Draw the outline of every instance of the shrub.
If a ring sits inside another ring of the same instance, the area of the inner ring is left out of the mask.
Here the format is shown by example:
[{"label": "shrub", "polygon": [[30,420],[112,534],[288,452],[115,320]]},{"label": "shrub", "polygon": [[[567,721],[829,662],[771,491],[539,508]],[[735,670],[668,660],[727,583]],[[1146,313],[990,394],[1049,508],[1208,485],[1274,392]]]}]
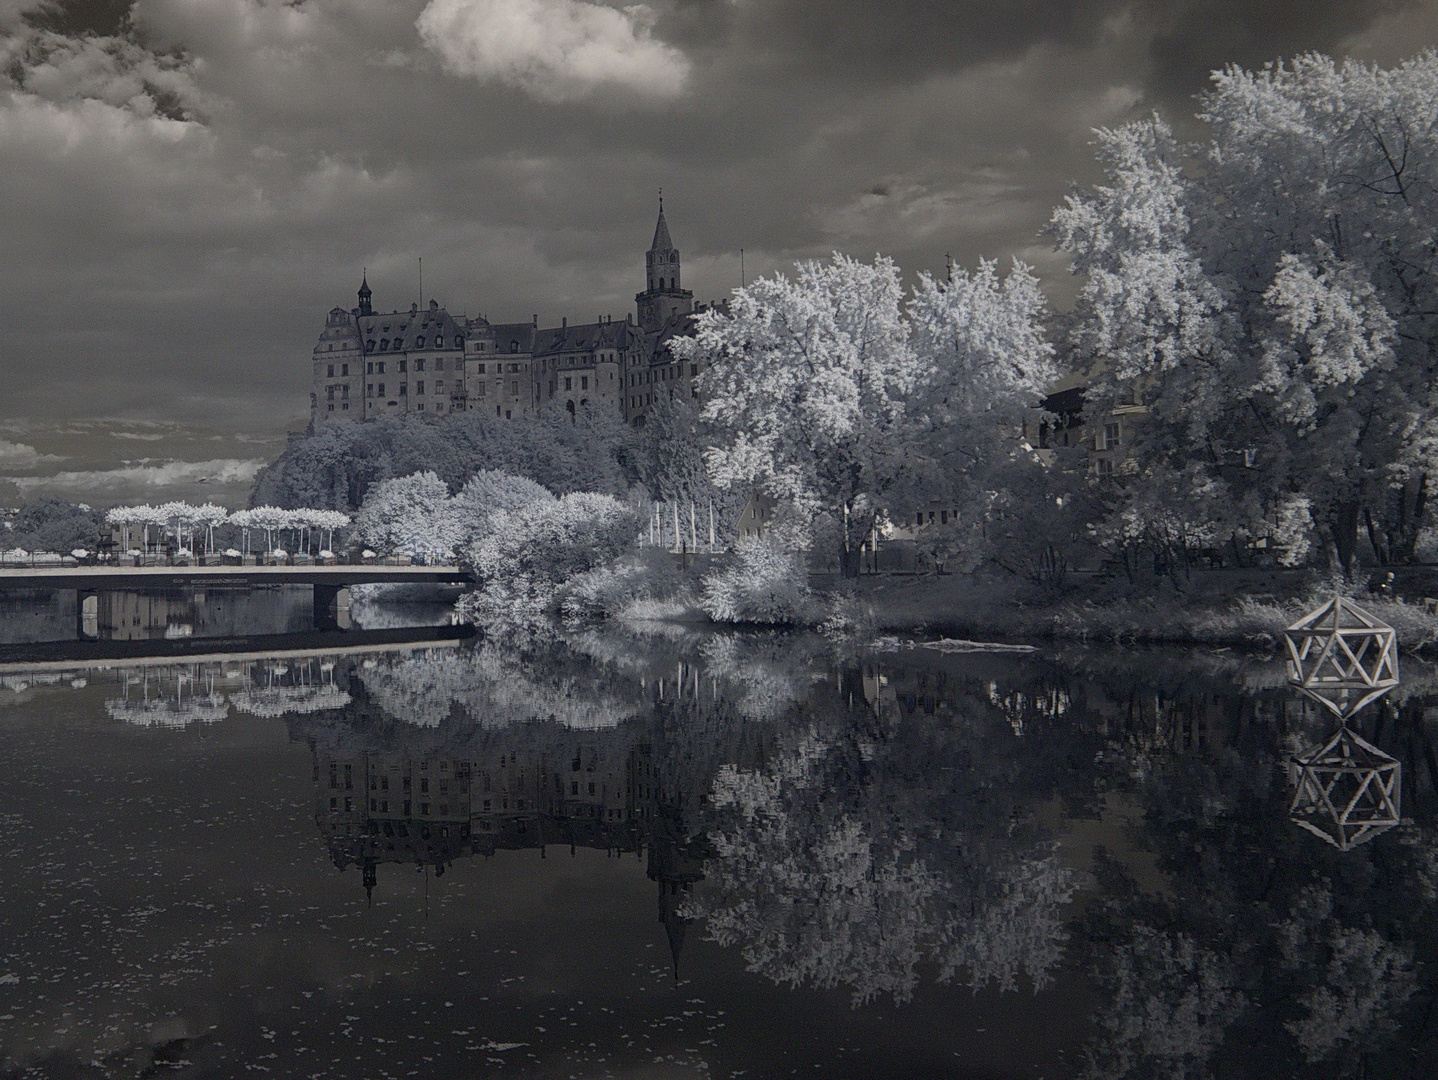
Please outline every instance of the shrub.
[{"label": "shrub", "polygon": [[807,581],[807,568],[803,554],[784,550],[778,545],[762,539],[740,541],[733,565],[706,578],[700,603],[704,611],[715,621],[775,625],[801,625],[815,621],[817,607]]},{"label": "shrub", "polygon": [[497,510],[489,519],[490,530],[468,548],[464,556],[480,578],[480,587],[460,599],[456,609],[460,617],[473,621],[492,618],[529,617],[555,609],[561,587],[594,569],[611,563],[635,543],[640,526],[637,512],[611,496],[591,493],[575,493],[556,500],[533,502],[516,510]]}]

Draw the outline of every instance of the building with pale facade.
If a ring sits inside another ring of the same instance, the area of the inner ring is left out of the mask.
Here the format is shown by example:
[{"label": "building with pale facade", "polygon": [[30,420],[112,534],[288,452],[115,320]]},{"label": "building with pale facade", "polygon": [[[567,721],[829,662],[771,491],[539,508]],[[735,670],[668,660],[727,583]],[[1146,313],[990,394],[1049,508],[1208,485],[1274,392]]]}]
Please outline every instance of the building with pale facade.
[{"label": "building with pale facade", "polygon": [[700,364],[675,360],[667,347],[671,338],[688,333],[696,309],[691,291],[683,289],[680,253],[674,246],[661,203],[652,243],[645,256],[646,288],[636,295],[636,313],[620,322],[610,318],[541,329],[535,316],[529,322],[491,323],[485,318],[455,317],[438,304],[376,314],[366,274],[353,309],[332,308],[313,351],[312,421],[475,412],[505,419],[528,416],[554,404],[573,415],[586,408],[613,410],[634,426],[642,426],[648,412],[660,398],[695,397]]}]

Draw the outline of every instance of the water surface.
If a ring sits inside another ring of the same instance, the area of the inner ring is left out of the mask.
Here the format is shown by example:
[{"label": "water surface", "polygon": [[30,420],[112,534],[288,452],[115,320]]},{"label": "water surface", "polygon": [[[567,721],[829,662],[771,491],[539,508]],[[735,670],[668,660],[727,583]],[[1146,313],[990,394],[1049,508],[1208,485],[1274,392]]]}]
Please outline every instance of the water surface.
[{"label": "water surface", "polygon": [[1359,729],[1398,762],[1403,822],[1345,850],[1293,822],[1289,758],[1323,739],[1331,725],[1291,696],[1275,663],[1226,653],[1125,653],[1055,647],[1017,656],[855,648],[813,637],[612,626],[590,631],[496,631],[467,642],[210,659],[7,666],[0,678],[0,816],[9,839],[0,876],[0,1050],[7,1075],[390,1077],[730,1077],[1423,1076],[1438,1069],[1431,1027],[1438,869],[1432,824],[1435,759],[1426,709],[1438,699],[1428,670],[1408,663],[1403,687]]}]

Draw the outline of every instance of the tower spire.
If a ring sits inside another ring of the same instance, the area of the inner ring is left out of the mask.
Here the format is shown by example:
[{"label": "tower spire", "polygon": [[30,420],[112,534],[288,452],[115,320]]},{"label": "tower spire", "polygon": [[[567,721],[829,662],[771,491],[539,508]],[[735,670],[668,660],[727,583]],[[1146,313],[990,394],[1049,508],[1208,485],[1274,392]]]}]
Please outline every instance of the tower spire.
[{"label": "tower spire", "polygon": [[367,268],[366,266],[362,279],[362,285],[358,291],[359,309],[359,315],[370,315],[372,311],[371,301],[372,291],[368,285],[367,280]]}]

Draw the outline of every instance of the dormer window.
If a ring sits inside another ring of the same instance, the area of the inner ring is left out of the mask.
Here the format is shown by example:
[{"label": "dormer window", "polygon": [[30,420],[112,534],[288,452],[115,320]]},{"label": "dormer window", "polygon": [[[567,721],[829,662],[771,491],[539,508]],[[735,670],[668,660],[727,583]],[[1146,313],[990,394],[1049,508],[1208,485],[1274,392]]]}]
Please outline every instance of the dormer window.
[{"label": "dormer window", "polygon": [[375,343],[372,339],[366,342],[365,347],[367,352],[371,352],[375,351]]},{"label": "dormer window", "polygon": [[517,340],[511,340],[510,345],[510,349],[511,353],[519,353],[519,344]]},{"label": "dormer window", "polygon": [[414,347],[418,349],[424,347],[425,338],[422,336],[416,338]]},{"label": "dormer window", "polygon": [[459,349],[463,348],[464,341],[463,337],[457,335],[454,339],[454,348]]},{"label": "dormer window", "polygon": [[387,338],[381,340],[379,346],[379,351],[384,351],[388,349],[389,344],[389,340]]}]

